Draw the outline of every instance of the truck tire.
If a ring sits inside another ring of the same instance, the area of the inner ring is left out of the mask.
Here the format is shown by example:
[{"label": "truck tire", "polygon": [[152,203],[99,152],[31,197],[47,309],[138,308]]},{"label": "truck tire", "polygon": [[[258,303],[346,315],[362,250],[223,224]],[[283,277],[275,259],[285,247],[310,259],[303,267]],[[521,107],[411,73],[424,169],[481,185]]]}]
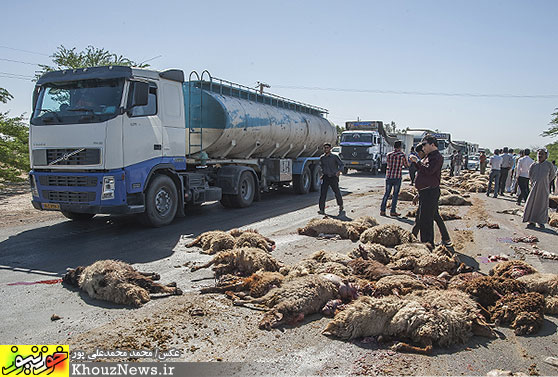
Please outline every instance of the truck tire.
[{"label": "truck tire", "polygon": [[312,181],[310,170],[307,165],[303,170],[302,174],[293,176],[293,185],[294,191],[298,194],[305,194],[309,193]]},{"label": "truck tire", "polygon": [[74,221],[81,222],[88,221],[92,219],[95,215],[94,214],[84,213],[80,213],[65,211],[60,212],[67,218]]},{"label": "truck tire", "polygon": [[312,174],[311,176],[312,178],[311,186],[310,191],[316,192],[315,191],[320,191],[321,182],[321,178],[322,172],[321,168],[319,164],[315,164],[311,170]]},{"label": "truck tire", "polygon": [[165,175],[156,175],[150,183],[147,189],[145,199],[145,212],[143,216],[144,223],[149,226],[155,227],[159,227],[170,224],[174,218],[177,212],[178,197],[176,187],[172,179]]},{"label": "truck tire", "polygon": [[231,206],[237,208],[242,208],[247,207],[251,205],[254,199],[256,187],[253,175],[248,171],[244,171],[240,176],[238,184],[238,193],[234,195],[228,195]]}]

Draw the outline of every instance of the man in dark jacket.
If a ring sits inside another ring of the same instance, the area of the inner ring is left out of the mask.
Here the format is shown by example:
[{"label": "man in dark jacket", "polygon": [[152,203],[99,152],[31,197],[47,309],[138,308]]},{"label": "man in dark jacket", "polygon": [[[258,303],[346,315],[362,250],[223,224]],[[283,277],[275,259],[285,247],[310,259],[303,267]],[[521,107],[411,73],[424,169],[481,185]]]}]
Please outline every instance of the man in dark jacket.
[{"label": "man in dark jacket", "polygon": [[325,215],[325,203],[329,186],[331,187],[335,195],[337,203],[339,207],[339,216],[344,215],[343,201],[339,186],[339,177],[344,167],[344,165],[339,156],[331,153],[331,144],[327,143],[323,144],[324,153],[320,158],[320,164],[322,171],[322,182],[320,191],[319,206],[319,214]]},{"label": "man in dark jacket", "polygon": [[419,193],[419,204],[420,210],[419,225],[421,242],[429,243],[434,247],[434,235],[433,222],[435,215],[438,210],[438,202],[440,195],[440,190],[441,170],[443,163],[443,157],[438,150],[437,141],[433,136],[426,136],[422,141],[422,147],[427,156],[422,160],[414,159],[417,164],[418,170],[415,185]]}]

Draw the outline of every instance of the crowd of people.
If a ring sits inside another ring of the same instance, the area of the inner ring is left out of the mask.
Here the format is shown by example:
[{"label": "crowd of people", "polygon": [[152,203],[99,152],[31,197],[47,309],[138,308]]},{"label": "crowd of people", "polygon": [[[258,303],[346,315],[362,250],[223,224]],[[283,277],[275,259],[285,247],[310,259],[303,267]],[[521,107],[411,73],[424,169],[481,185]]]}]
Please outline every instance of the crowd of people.
[{"label": "crowd of people", "polygon": [[[419,191],[415,201],[418,205],[416,221],[412,231],[422,242],[434,245],[434,221],[440,230],[443,245],[451,245],[449,233],[439,213],[438,202],[440,195],[441,172],[444,160],[438,149],[438,139],[427,135],[418,145],[412,148],[408,157],[402,150],[401,140],[395,142],[393,151],[387,154],[387,160],[385,192],[380,205],[380,216],[386,216],[387,203],[391,194],[390,216],[395,217],[401,216],[397,211],[398,197],[402,182],[403,169],[408,168],[411,184]],[[523,221],[528,223],[527,227],[544,227],[548,221],[549,195],[555,191],[555,183],[557,172],[555,161],[548,162],[548,152],[544,149],[537,150],[537,162],[530,158],[531,151],[527,149],[514,153],[513,149],[506,147],[501,149],[496,149],[489,159],[483,151],[479,157],[479,170],[482,175],[486,174],[486,167],[490,166],[489,179],[486,195],[495,197],[508,195],[515,196],[518,205],[525,201]],[[343,163],[338,156],[331,153],[331,144],[324,144],[324,154],[320,159],[323,174],[318,213],[325,214],[325,201],[329,186],[334,192],[341,215],[343,213],[343,201],[339,188],[339,176],[343,170]],[[464,164],[460,154],[454,151],[450,164],[450,176],[458,175]]]}]

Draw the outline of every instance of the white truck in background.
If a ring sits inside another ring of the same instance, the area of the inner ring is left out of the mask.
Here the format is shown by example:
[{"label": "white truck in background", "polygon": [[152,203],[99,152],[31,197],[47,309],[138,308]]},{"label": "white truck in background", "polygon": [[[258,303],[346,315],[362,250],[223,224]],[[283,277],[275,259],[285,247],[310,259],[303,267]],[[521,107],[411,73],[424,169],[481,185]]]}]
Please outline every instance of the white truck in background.
[{"label": "white truck in background", "polygon": [[342,132],[340,142],[341,151],[339,155],[344,164],[345,174],[351,169],[359,171],[369,171],[375,176],[379,171],[385,172],[387,164],[386,155],[393,150],[393,144],[397,139],[390,136],[385,132],[382,121],[348,121],[346,124],[346,131]]}]

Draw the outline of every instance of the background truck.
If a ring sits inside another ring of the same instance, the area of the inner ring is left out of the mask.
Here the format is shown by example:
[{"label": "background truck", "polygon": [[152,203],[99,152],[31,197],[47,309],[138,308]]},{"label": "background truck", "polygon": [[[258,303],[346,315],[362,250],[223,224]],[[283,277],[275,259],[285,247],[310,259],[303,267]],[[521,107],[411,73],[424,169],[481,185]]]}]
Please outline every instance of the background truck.
[{"label": "background truck", "polygon": [[409,129],[406,133],[413,135],[414,141],[415,146],[419,144],[425,136],[429,135],[435,137],[437,140],[438,145],[438,149],[444,159],[442,169],[445,169],[450,167],[452,152],[456,149],[452,146],[451,135],[450,133],[444,133],[436,132],[431,130],[423,129]]},{"label": "background truck", "polygon": [[38,210],[55,210],[74,220],[89,220],[96,214],[141,214],[147,225],[158,226],[169,224],[176,216],[184,216],[186,207],[219,200],[226,207],[246,207],[259,198],[260,192],[274,187],[290,185],[300,194],[318,190],[320,177],[319,156],[324,142],[334,143],[336,136],[336,129],[324,116],[327,110],[274,95],[261,93],[251,88],[213,77],[206,70],[200,75],[194,71],[186,82],[183,71],[174,69],[161,72],[120,66],[109,66],[51,72],[44,75],[37,81],[33,98],[33,114],[30,121],[30,143],[32,203]]},{"label": "background truck", "polygon": [[350,169],[354,169],[360,171],[370,171],[375,175],[380,171],[385,172],[386,166],[386,159],[387,153],[391,152],[396,138],[388,135],[385,131],[382,121],[348,121],[346,124],[346,131],[342,132],[340,141],[341,151],[339,155],[345,166],[345,173]]}]

